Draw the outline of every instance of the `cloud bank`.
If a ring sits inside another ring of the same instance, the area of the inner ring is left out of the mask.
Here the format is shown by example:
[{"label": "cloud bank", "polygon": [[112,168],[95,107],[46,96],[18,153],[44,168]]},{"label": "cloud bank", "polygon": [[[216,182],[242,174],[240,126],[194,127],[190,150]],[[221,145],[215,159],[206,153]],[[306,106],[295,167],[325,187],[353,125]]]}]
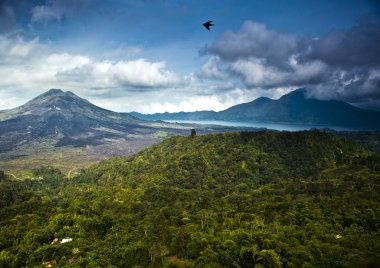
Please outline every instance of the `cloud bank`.
[{"label": "cloud bank", "polygon": [[[348,29],[336,29],[316,38],[277,31],[269,28],[264,24],[251,21],[245,21],[237,31],[226,31],[215,39],[209,46],[201,51],[203,66],[194,66],[193,70],[180,74],[181,70],[172,70],[173,62],[167,61],[175,52],[155,56],[155,60],[149,59],[149,52],[144,51],[144,44],[123,42],[110,45],[110,51],[99,53],[83,50],[71,50],[54,39],[55,30],[59,30],[79,18],[80,11],[86,11],[95,2],[87,0],[41,0],[37,1],[3,0],[0,4],[0,85],[0,109],[13,107],[50,88],[60,88],[73,91],[81,96],[88,98],[103,107],[120,111],[161,112],[165,111],[220,110],[239,103],[250,101],[259,96],[278,97],[296,88],[303,87],[309,88],[311,94],[318,98],[343,100],[364,107],[374,107],[380,110],[380,36],[380,26],[372,21],[356,25]],[[17,20],[17,7],[16,2],[26,9],[27,27],[17,30],[20,24]],[[74,45],[81,46],[80,37]],[[44,37],[45,29],[48,34]]]},{"label": "cloud bank", "polygon": [[0,39],[0,76],[4,78],[1,83],[3,87],[6,80],[9,86],[20,87],[30,87],[41,88],[52,87],[62,85],[65,87],[80,88],[88,88],[92,86],[99,88],[123,88],[127,90],[131,90],[135,88],[147,90],[156,90],[154,88],[174,86],[181,82],[180,77],[173,72],[167,70],[165,61],[153,62],[143,59],[125,61],[121,60],[116,61],[98,60],[86,55],[80,55],[61,52],[54,52],[47,46],[40,43],[38,39],[30,41],[24,41],[21,37],[12,38],[8,38],[3,35]]},{"label": "cloud bank", "polygon": [[[12,36],[0,35],[0,96],[0,109],[12,108],[22,104],[39,94],[51,88],[60,88],[64,90],[70,90],[102,107],[113,110],[125,112],[134,110],[147,113],[168,111],[175,112],[180,111],[209,110],[221,110],[244,101],[252,100],[252,94],[244,94],[232,84],[224,82],[219,85],[217,81],[211,84],[203,83],[195,74],[180,75],[168,69],[165,61],[152,61],[142,58],[127,60],[100,60],[88,55],[76,54],[56,50],[47,44],[41,43],[39,39],[27,40],[19,36]],[[218,75],[218,70],[212,70],[213,63],[210,63],[210,75]],[[214,93],[220,89],[225,90],[219,94]]]},{"label": "cloud bank", "polygon": [[[334,30],[319,38],[313,38],[291,34],[277,32],[269,29],[263,24],[250,21],[246,21],[237,32],[228,31],[221,35],[208,47],[201,52],[219,60],[218,62],[213,61],[212,69],[208,68],[210,61],[203,68],[204,77],[217,78],[227,76],[231,79],[238,78],[244,84],[247,89],[259,89],[275,90],[281,87],[306,87],[311,89],[311,94],[321,99],[337,99],[364,106],[376,105],[380,106],[380,45],[380,25],[373,23],[368,23],[355,26],[347,30]],[[218,64],[225,64],[224,73],[221,73],[222,68],[218,68]]]}]

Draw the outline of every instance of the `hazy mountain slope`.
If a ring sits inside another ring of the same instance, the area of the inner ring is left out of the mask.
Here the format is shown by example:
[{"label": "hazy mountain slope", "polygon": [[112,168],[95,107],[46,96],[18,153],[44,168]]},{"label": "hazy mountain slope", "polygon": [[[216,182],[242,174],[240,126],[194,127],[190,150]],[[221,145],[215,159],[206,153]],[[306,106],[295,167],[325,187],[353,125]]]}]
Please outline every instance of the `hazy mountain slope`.
[{"label": "hazy mountain slope", "polygon": [[261,98],[249,103],[235,106],[221,112],[222,117],[232,120],[247,120],[281,122],[301,123],[312,124],[320,124],[340,126],[367,127],[376,127],[380,129],[380,113],[373,111],[363,110],[346,103],[332,100],[328,101],[317,100],[306,97],[306,90],[299,89],[281,97],[277,100],[263,99]]},{"label": "hazy mountain slope", "polygon": [[147,114],[143,114],[136,112],[134,112],[128,113],[135,117],[144,120],[213,120],[217,118],[218,118],[218,113],[213,111],[200,111],[196,112],[186,112],[172,113],[164,112],[166,113]]},{"label": "hazy mountain slope", "polygon": [[279,100],[274,100],[267,98],[259,98],[251,102],[237,105],[223,111],[217,112],[213,112],[207,111],[203,112],[183,113],[170,113],[146,115],[142,115],[138,113],[131,113],[136,117],[141,119],[158,120],[219,120],[271,122],[288,123],[316,124],[367,129],[371,130],[380,129],[380,112],[365,110],[355,107],[347,103],[332,100],[328,101],[307,98],[305,89],[299,89],[283,96]]}]

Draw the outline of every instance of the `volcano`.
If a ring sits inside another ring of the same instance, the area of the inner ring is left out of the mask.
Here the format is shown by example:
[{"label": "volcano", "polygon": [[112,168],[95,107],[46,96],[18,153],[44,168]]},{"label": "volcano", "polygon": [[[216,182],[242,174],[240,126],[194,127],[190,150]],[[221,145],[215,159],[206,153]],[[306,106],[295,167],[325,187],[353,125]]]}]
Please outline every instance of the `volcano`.
[{"label": "volcano", "polygon": [[51,89],[19,107],[8,110],[0,111],[0,153],[9,151],[18,146],[28,143],[35,142],[48,141],[57,147],[64,146],[73,146],[77,147],[89,145],[96,145],[104,143],[108,139],[112,139],[125,138],[132,135],[143,135],[155,133],[158,128],[171,127],[166,124],[148,123],[128,114],[118,113],[101,108],[80,97],[69,91],[65,92],[59,89]]}]

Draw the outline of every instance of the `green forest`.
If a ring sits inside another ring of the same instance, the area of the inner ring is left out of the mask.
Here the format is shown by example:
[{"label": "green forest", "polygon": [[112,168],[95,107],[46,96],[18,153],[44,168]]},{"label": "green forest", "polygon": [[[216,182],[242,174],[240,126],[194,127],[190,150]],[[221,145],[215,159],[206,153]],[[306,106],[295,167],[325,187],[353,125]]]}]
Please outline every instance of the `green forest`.
[{"label": "green forest", "polygon": [[353,142],[326,131],[280,132],[261,131],[251,132],[180,136],[171,137],[156,145],[147,148],[132,157],[113,157],[91,166],[74,178],[67,178],[57,169],[48,166],[36,168],[30,178],[24,181],[11,179],[0,171],[0,267],[216,267],[380,267],[380,157]]}]

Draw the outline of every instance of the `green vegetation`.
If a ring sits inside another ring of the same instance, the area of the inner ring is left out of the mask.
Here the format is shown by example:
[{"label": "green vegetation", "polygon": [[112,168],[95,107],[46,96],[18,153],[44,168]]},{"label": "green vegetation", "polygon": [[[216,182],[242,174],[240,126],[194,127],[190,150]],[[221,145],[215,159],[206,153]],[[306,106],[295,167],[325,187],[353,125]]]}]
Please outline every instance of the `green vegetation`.
[{"label": "green vegetation", "polygon": [[77,176],[68,180],[58,169],[50,167],[36,169],[29,180],[17,181],[6,178],[0,179],[0,267],[45,267],[49,265],[64,267],[380,267],[380,158],[359,146],[329,133],[311,131],[294,133],[282,132],[231,133],[169,138],[129,158],[109,158],[84,170]]},{"label": "green vegetation", "polygon": [[354,140],[365,148],[380,155],[380,131],[374,131],[360,132],[355,131],[351,132],[337,132],[337,134],[349,139]]},{"label": "green vegetation", "polygon": [[3,180],[7,179],[6,178],[5,172],[2,170],[0,170],[0,181]]},{"label": "green vegetation", "polygon": [[155,137],[157,138],[164,139],[168,137],[169,137],[169,133],[167,131],[159,130],[160,131],[156,131],[154,134]]}]

